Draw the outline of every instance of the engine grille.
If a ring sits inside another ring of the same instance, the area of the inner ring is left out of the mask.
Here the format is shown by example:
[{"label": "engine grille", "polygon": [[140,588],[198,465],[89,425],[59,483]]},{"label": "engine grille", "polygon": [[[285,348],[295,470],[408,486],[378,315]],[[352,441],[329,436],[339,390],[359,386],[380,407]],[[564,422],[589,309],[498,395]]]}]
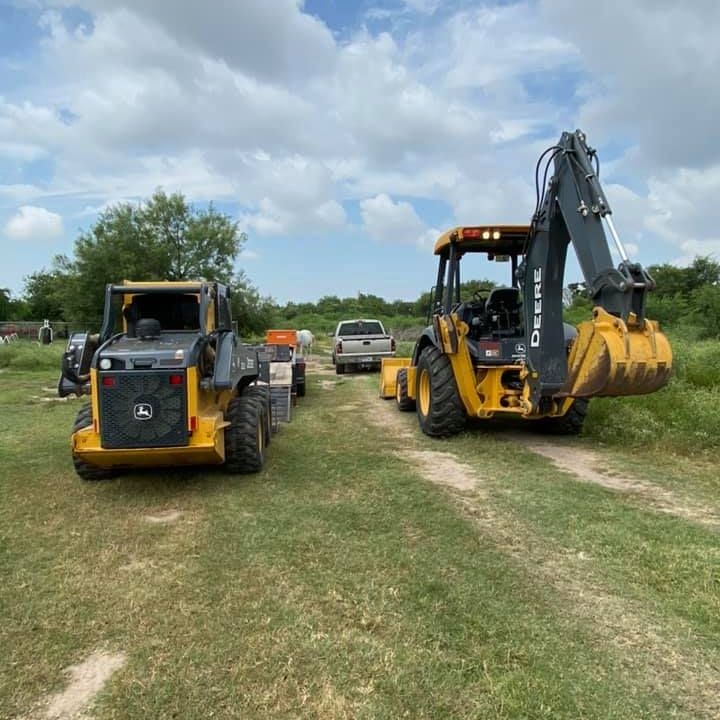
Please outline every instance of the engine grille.
[{"label": "engine grille", "polygon": [[[100,433],[102,447],[108,449],[183,446],[188,445],[185,375],[182,384],[171,384],[170,377],[179,373],[158,371],[146,372],[100,372],[99,383]],[[114,378],[114,385],[103,385],[103,378]]]}]

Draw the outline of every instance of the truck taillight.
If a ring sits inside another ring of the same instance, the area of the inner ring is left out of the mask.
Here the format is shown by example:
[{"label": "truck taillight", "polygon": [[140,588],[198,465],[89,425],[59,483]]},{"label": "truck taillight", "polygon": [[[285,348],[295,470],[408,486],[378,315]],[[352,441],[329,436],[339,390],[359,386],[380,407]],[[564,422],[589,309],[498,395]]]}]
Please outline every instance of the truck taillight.
[{"label": "truck taillight", "polygon": [[342,341],[338,341],[336,344],[335,348],[336,354],[342,354],[343,350],[342,349]]}]

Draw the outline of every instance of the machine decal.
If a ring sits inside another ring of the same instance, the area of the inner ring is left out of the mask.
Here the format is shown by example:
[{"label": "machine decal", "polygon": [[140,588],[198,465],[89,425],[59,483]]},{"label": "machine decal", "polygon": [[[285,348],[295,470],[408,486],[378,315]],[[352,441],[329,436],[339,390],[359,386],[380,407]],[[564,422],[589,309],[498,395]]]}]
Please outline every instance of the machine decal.
[{"label": "machine decal", "polygon": [[147,403],[138,403],[134,405],[133,415],[136,420],[143,421],[152,419],[153,415],[153,408],[151,404]]},{"label": "machine decal", "polygon": [[530,339],[530,346],[535,348],[540,346],[540,334],[542,315],[542,268],[539,267],[534,270],[533,278],[534,290],[533,298],[534,302],[533,312],[533,328]]}]

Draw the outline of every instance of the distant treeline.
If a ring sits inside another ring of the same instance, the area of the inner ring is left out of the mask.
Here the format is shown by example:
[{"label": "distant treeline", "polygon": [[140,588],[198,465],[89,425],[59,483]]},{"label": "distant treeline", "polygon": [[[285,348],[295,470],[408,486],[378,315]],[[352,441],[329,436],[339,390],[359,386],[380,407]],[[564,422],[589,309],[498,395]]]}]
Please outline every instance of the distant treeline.
[{"label": "distant treeline", "polygon": [[[392,330],[420,326],[428,317],[431,299],[427,291],[413,300],[387,300],[376,295],[360,293],[353,297],[324,296],[316,302],[278,304],[270,297],[262,296],[242,271],[235,271],[235,263],[247,238],[232,218],[215,210],[211,203],[205,210],[189,205],[181,194],[167,195],[160,190],[144,203],[121,203],[105,210],[92,227],[81,233],[75,242],[73,257],[55,256],[50,269],[43,268],[26,277],[22,296],[15,299],[7,289],[0,288],[0,321],[49,320],[68,324],[75,328],[98,328],[101,322],[105,284],[124,280],[189,280],[205,277],[233,286],[233,314],[243,335],[258,335],[271,326],[307,327],[317,333],[330,332],[341,318],[368,317],[381,319]],[[697,257],[688,268],[664,264],[648,268],[658,286],[648,299],[648,316],[670,326],[693,327],[701,337],[720,337],[720,264],[708,257]],[[590,303],[578,285],[569,295],[568,320],[576,321],[590,316]],[[478,292],[486,293],[494,284],[486,280],[471,280],[460,285],[464,301]]]},{"label": "distant treeline", "polygon": [[[646,315],[651,319],[660,321],[662,326],[689,333],[699,338],[720,338],[720,264],[709,257],[696,257],[689,267],[679,267],[668,264],[653,265],[647,268],[657,286],[648,296]],[[577,292],[570,307],[566,313],[568,321],[575,322],[588,318],[591,310],[591,302],[584,292]]]}]

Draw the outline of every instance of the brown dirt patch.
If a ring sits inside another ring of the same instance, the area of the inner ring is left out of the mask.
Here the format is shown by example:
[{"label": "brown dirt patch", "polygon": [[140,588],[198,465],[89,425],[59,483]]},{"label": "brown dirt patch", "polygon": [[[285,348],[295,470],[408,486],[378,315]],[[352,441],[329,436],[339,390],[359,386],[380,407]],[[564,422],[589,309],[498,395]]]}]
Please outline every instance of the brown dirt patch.
[{"label": "brown dirt patch", "polygon": [[154,569],[153,563],[149,560],[133,560],[121,566],[120,565],[119,570],[123,572],[141,572],[146,570],[150,570]]},{"label": "brown dirt patch", "polygon": [[81,712],[87,708],[113,674],[125,664],[126,658],[123,653],[115,654],[103,652],[96,652],[81,663],[67,668],[66,672],[70,675],[70,681],[65,690],[49,698],[44,716],[45,720],[69,720],[79,717]]},{"label": "brown dirt patch", "polygon": [[467,492],[477,489],[481,482],[481,479],[472,468],[458,461],[452,454],[430,450],[402,450],[395,454],[412,463],[423,477],[433,483],[450,487],[458,490]]},{"label": "brown dirt patch", "polygon": [[606,460],[600,453],[565,442],[534,439],[530,440],[525,436],[515,438],[522,442],[524,447],[548,459],[559,469],[575,476],[582,481],[598,485],[612,490],[636,495],[650,503],[654,509],[705,525],[720,527],[720,517],[707,507],[681,498],[671,491],[646,480],[611,474],[604,470],[607,466]]},{"label": "brown dirt patch", "polygon": [[352,402],[343,405],[337,406],[336,410],[347,411],[355,411],[359,410],[363,408],[362,404],[358,402]]},{"label": "brown dirt patch", "polygon": [[168,524],[177,521],[182,515],[182,511],[175,509],[169,509],[155,514],[142,516],[146,522],[154,524]]},{"label": "brown dirt patch", "polygon": [[334,390],[336,387],[336,383],[335,381],[327,380],[323,380],[321,381],[320,382],[320,387],[325,390]]}]

